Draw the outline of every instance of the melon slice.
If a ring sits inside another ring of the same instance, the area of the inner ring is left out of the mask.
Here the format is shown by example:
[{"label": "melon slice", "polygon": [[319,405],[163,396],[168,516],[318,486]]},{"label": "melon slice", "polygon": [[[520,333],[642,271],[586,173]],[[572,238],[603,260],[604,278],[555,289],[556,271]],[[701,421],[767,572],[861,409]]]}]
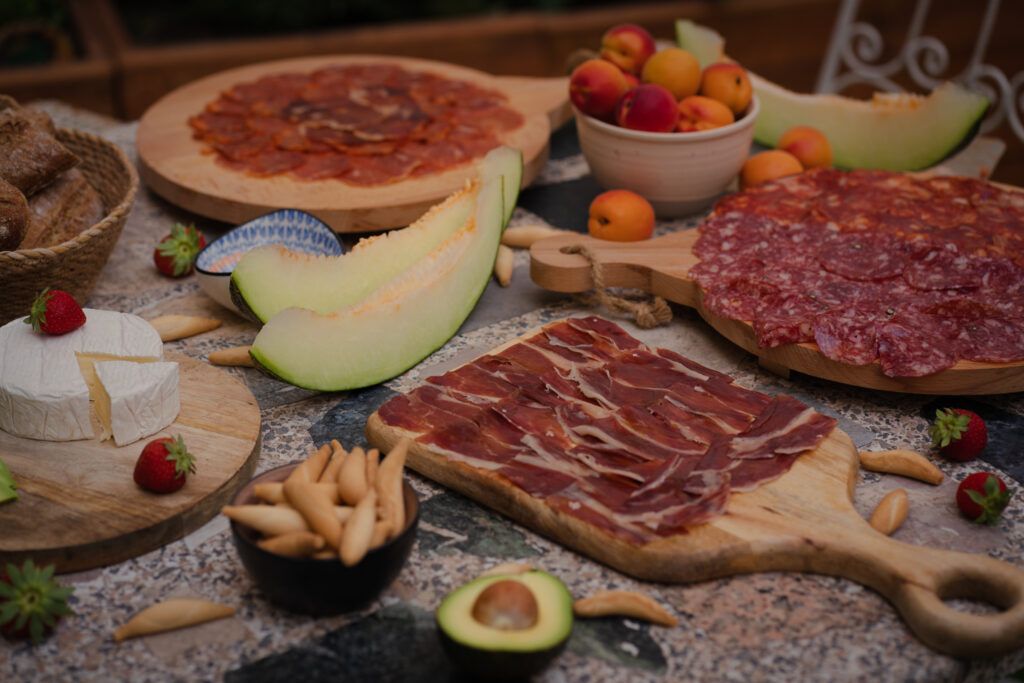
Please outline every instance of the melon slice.
[{"label": "melon slice", "polygon": [[[919,170],[936,164],[969,140],[986,112],[988,99],[952,83],[942,84],[927,96],[898,93],[878,93],[869,101],[828,94],[798,94],[749,72],[754,91],[760,102],[760,112],[755,123],[755,139],[763,145],[773,147],[784,132],[795,125],[813,126],[828,138],[833,150],[834,163],[837,167],[878,169],[896,171]],[[703,66],[725,58],[724,41],[718,33],[687,20],[678,20],[676,26],[677,42],[696,56]]]},{"label": "melon slice", "polygon": [[296,386],[323,391],[347,390],[372,385],[394,377],[418,363],[453,336],[474,307],[489,281],[505,221],[515,204],[522,175],[522,153],[508,148],[499,148],[490,152],[480,164],[480,177],[472,214],[457,231],[416,263],[352,306],[326,314],[303,308],[289,308],[272,317],[258,333],[251,350],[252,358],[266,371]]},{"label": "melon slice", "polygon": [[469,181],[465,187],[431,209],[409,227],[363,239],[349,252],[340,256],[323,256],[298,253],[279,245],[257,248],[245,254],[231,275],[232,299],[241,311],[258,321],[265,322],[284,309],[299,306],[322,313],[328,313],[351,305],[363,299],[380,286],[418,261],[458,230],[472,214],[478,187],[476,181]]}]

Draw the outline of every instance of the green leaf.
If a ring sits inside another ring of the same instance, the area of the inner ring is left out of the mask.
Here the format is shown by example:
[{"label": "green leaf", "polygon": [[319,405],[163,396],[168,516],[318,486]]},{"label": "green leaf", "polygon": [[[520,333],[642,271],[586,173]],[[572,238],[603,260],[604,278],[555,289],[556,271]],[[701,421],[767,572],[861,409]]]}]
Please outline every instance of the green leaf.
[{"label": "green leaf", "polygon": [[997,479],[994,475],[990,475],[985,479],[984,489],[986,494],[991,497],[999,493],[999,488]]},{"label": "green leaf", "polygon": [[980,492],[972,489],[968,489],[967,492],[968,497],[975,503],[983,507],[986,505],[987,498]]}]

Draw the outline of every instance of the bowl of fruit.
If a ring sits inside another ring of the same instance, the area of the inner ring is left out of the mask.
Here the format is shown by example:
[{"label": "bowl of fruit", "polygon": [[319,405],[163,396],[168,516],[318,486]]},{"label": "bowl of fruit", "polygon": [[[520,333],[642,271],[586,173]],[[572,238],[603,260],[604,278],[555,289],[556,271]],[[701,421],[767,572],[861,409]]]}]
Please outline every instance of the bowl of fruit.
[{"label": "bowl of fruit", "polygon": [[703,209],[735,179],[750,151],[759,106],[745,69],[735,62],[721,61],[702,68],[693,53],[672,46],[657,50],[651,34],[637,25],[624,25],[612,28],[604,35],[600,56],[580,63],[570,77],[570,91],[581,149],[597,182],[604,187],[629,189],[647,198],[661,218],[688,215]]}]

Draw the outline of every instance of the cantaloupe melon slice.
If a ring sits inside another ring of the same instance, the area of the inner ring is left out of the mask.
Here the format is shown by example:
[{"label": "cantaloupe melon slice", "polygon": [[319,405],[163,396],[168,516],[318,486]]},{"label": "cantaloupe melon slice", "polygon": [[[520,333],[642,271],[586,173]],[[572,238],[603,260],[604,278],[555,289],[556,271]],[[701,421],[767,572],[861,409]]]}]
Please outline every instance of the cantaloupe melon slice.
[{"label": "cantaloupe melon slice", "polygon": [[363,239],[349,252],[340,256],[315,256],[292,251],[279,245],[257,248],[247,253],[237,265],[231,276],[232,299],[242,312],[263,323],[285,308],[297,306],[324,313],[341,309],[362,300],[380,286],[418,261],[458,230],[472,214],[478,189],[477,181],[468,181],[465,187],[431,209],[409,227]]},{"label": "cantaloupe melon slice", "polygon": [[505,147],[491,151],[480,164],[480,176],[472,214],[456,232],[433,250],[358,303],[326,315],[304,308],[287,308],[269,320],[256,337],[250,353],[264,370],[299,387],[328,391],[348,390],[375,384],[395,376],[415,365],[452,337],[473,308],[489,281],[505,221],[515,204],[522,173],[521,153]]},{"label": "cantaloupe melon slice", "polygon": [[[987,109],[988,99],[952,83],[944,83],[927,96],[904,94],[877,93],[870,102],[829,94],[801,94],[790,91],[748,71],[754,91],[760,102],[760,113],[755,124],[755,139],[763,145],[773,147],[784,132],[793,126],[804,125],[819,129],[828,139],[833,149],[834,165],[844,168],[865,168],[898,171],[918,170],[938,163],[970,138]],[[726,58],[724,51],[725,41],[717,32],[687,20],[678,20],[676,26],[677,42],[696,56],[703,66]]]}]

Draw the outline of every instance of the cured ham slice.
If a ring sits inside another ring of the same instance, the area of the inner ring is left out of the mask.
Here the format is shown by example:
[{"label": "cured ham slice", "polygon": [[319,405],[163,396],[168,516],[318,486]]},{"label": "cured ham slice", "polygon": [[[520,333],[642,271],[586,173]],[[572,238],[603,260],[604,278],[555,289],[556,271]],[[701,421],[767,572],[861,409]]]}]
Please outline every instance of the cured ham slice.
[{"label": "cured ham slice", "polygon": [[394,397],[377,412],[384,424],[412,432],[417,440],[450,460],[491,473],[549,506],[628,542],[642,544],[685,531],[724,512],[730,492],[750,490],[787,472],[801,453],[814,449],[836,425],[834,420],[787,396],[770,397],[735,385],[731,378],[666,349],[650,349],[613,323],[593,316],[553,322],[530,336],[450,372],[432,378],[408,394]]}]

